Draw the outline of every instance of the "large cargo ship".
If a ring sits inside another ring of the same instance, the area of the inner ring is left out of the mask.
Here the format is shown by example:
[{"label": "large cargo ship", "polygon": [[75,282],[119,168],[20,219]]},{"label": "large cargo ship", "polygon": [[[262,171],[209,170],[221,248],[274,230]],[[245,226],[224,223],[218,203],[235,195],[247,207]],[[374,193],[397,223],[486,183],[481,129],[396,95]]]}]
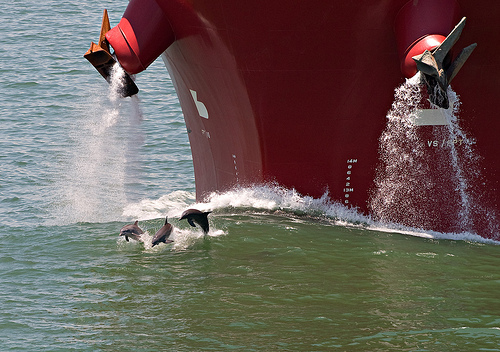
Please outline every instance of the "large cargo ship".
[{"label": "large cargo ship", "polygon": [[[129,75],[138,74],[161,55],[172,78],[183,111],[193,156],[197,197],[200,201],[209,193],[246,185],[274,183],[312,197],[328,196],[333,202],[339,202],[381,221],[441,232],[469,232],[499,240],[500,163],[499,140],[500,122],[496,100],[500,95],[500,70],[495,58],[500,40],[500,2],[463,0],[361,0],[355,1],[311,0],[131,0],[118,25],[110,29],[105,15],[99,43],[92,45],[86,56],[106,78],[116,59]],[[135,94],[137,89],[130,78],[123,95]],[[403,94],[414,94],[410,100]]]}]

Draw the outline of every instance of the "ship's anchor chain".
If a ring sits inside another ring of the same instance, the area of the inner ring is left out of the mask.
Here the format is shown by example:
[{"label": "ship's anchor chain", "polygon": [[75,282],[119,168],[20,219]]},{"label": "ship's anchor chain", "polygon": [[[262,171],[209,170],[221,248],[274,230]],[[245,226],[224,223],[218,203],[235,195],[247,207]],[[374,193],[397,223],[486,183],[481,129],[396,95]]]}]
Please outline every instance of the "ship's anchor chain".
[{"label": "ship's anchor chain", "polygon": [[461,51],[454,61],[450,63],[447,57],[449,52],[453,46],[458,40],[465,25],[466,19],[465,16],[438,47],[431,52],[428,50],[421,54],[413,57],[419,71],[423,74],[423,78],[427,87],[431,103],[445,109],[449,108],[449,102],[447,93],[447,89],[450,83],[464,64],[477,45],[476,43],[469,45]]}]

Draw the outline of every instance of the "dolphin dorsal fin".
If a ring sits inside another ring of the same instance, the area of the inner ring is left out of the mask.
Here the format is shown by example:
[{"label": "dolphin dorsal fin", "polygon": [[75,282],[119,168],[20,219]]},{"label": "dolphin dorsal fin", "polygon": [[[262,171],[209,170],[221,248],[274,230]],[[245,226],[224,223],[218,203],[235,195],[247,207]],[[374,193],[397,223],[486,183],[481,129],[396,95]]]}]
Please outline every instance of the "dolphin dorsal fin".
[{"label": "dolphin dorsal fin", "polygon": [[168,224],[168,216],[166,216],[164,225]]},{"label": "dolphin dorsal fin", "polygon": [[138,220],[136,220],[134,224],[135,225],[137,226],[138,224]]}]

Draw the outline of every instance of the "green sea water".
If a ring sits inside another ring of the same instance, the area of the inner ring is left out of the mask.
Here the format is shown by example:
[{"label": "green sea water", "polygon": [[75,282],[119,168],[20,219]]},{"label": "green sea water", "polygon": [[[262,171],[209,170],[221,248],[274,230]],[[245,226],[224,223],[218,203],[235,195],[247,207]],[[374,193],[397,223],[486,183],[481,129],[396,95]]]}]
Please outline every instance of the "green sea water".
[{"label": "green sea water", "polygon": [[[191,154],[181,110],[168,74],[160,59],[135,79],[141,91],[137,98],[118,99],[109,92],[108,86],[82,56],[92,40],[97,41],[103,7],[108,9],[113,26],[121,17],[127,1],[20,1],[0,2],[0,120],[0,351],[500,351],[500,255],[498,243],[467,234],[440,234],[374,223],[371,219],[323,199],[312,199],[274,185],[240,189],[213,195],[204,203],[196,204]],[[211,230],[207,236],[178,219],[183,210],[193,206],[213,212],[209,215]],[[162,225],[166,215],[174,226],[174,243],[151,248],[147,241]],[[121,227],[138,219],[146,242],[127,242],[117,235]]]}]

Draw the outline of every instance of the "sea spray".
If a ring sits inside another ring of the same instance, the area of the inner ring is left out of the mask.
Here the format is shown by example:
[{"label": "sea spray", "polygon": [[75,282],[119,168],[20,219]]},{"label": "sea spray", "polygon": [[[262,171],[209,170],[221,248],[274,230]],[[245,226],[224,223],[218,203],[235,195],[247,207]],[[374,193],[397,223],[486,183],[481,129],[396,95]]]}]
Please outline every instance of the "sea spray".
[{"label": "sea spray", "polygon": [[[387,125],[380,138],[380,160],[375,179],[375,188],[370,201],[371,211],[376,220],[387,223],[396,223],[424,229],[452,229],[456,233],[477,232],[473,220],[479,212],[484,212],[481,206],[481,194],[478,187],[480,177],[479,157],[474,148],[475,140],[467,135],[460,126],[458,119],[460,108],[459,96],[448,86],[449,109],[439,109],[446,121],[442,124],[422,126],[416,123],[416,118],[423,107],[429,104],[424,98],[419,73],[396,89],[392,107],[387,116]],[[489,220],[490,226],[495,222],[489,214]]]},{"label": "sea spray", "polygon": [[111,74],[109,89],[107,95],[96,93],[90,97],[90,101],[82,110],[81,118],[71,122],[70,142],[66,167],[61,176],[58,198],[55,202],[56,223],[91,222],[113,221],[120,218],[124,205],[133,200],[133,188],[128,189],[127,185],[136,185],[140,180],[140,164],[139,149],[144,140],[140,127],[142,116],[138,98],[120,98],[119,90],[123,83],[124,70],[116,63]]}]

